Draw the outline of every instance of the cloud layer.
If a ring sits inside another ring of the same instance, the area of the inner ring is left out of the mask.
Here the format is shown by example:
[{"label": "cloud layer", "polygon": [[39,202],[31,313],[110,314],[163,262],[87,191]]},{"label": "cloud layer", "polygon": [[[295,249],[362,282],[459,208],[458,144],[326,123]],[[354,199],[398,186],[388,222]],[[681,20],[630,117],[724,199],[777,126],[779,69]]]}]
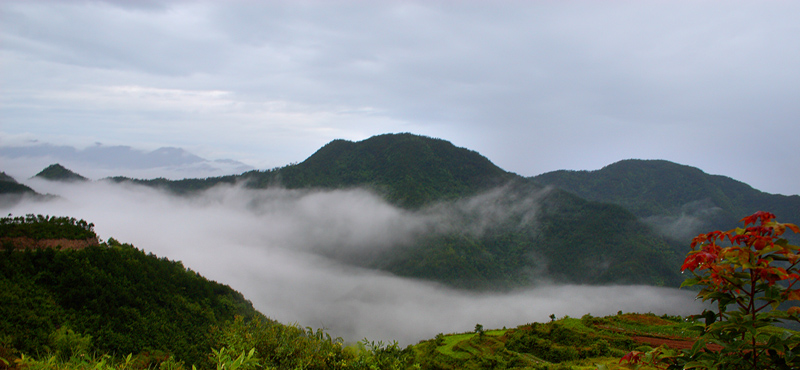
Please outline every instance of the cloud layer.
[{"label": "cloud layer", "polygon": [[[604,287],[547,285],[505,293],[474,293],[450,289],[428,282],[400,278],[382,273],[344,265],[323,257],[319,250],[333,245],[353,248],[347,253],[365,253],[374,248],[388,248],[410,242],[415,234],[434,231],[441,225],[460,225],[461,221],[451,217],[470,208],[462,204],[446,205],[417,214],[395,208],[367,191],[359,190],[312,192],[281,189],[249,190],[236,187],[218,187],[196,197],[172,197],[153,189],[100,182],[68,185],[37,181],[28,181],[38,191],[61,195],[61,200],[49,202],[25,201],[2,211],[19,215],[32,213],[67,215],[95,223],[98,234],[103,238],[113,237],[159,256],[181,261],[188,267],[211,279],[228,284],[245,294],[261,312],[282,322],[325,328],[351,342],[365,338],[408,344],[443,333],[471,331],[477,322],[488,328],[512,327],[535,321],[546,321],[550,315],[579,317],[588,313],[599,316],[618,312],[650,312],[688,315],[701,310],[692,293],[673,289],[638,286],[610,286]],[[472,205],[486,201],[473,198]]]},{"label": "cloud layer", "polygon": [[[503,168],[529,177],[557,169],[596,169],[625,158],[665,159],[742,180],[764,191],[797,195],[800,171],[791,161],[799,156],[797,119],[800,115],[800,49],[798,45],[800,6],[797,2],[695,1],[606,2],[582,1],[559,2],[401,1],[366,2],[288,1],[253,2],[179,1],[150,2],[88,1],[55,2],[45,0],[0,2],[0,88],[2,131],[64,145],[84,146],[97,142],[141,148],[182,147],[205,158],[232,158],[262,169],[301,161],[333,138],[359,140],[386,132],[410,132],[443,138],[486,155]],[[771,161],[759,160],[764,150],[771,152]]]}]

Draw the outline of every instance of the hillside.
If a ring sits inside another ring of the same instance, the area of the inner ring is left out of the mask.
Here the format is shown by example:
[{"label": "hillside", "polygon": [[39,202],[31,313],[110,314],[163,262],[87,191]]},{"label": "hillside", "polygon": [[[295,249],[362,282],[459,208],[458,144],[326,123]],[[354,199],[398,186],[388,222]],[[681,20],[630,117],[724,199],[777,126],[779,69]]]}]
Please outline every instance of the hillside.
[{"label": "hillside", "polygon": [[[366,266],[386,270],[401,276],[427,279],[446,283],[452,286],[473,289],[505,289],[551,281],[562,283],[591,284],[621,283],[677,286],[681,280],[678,274],[679,258],[676,246],[670,244],[621,207],[605,203],[591,202],[559,190],[542,190],[525,183],[507,186],[478,211],[464,215],[463,224],[453,232],[424,236],[414,246],[394,249],[374,257]],[[480,233],[471,231],[480,220],[479,212],[492,212],[491,219],[495,221],[484,225]]]},{"label": "hillside", "polygon": [[390,272],[402,276],[427,279],[466,289],[505,289],[531,285],[543,280],[587,284],[616,283],[664,285],[677,285],[680,280],[676,271],[679,260],[676,249],[623,208],[584,200],[557,189],[547,189],[515,174],[504,171],[476,152],[455,146],[444,140],[409,134],[386,134],[356,142],[334,140],[300,163],[266,171],[251,171],[238,176],[172,181],[163,179],[145,180],[111,179],[115,181],[134,181],[140,184],[164,188],[179,194],[187,194],[222,183],[243,183],[252,188],[284,187],[291,189],[330,189],[367,188],[385,197],[390,203],[416,214],[444,213],[450,215],[448,230],[419,235],[410,246],[399,246],[374,252],[353,254],[348,246],[327,249],[326,256],[341,262]]},{"label": "hillside", "polygon": [[[0,347],[10,344],[14,348],[25,353],[37,353],[47,346],[53,347],[54,335],[66,335],[66,329],[91,337],[90,350],[120,354],[137,353],[147,350],[171,354],[190,362],[201,363],[212,345],[211,328],[232,321],[237,314],[250,319],[264,319],[242,295],[229,287],[206,279],[177,262],[147,254],[127,244],[120,243],[111,238],[107,243],[91,245],[78,250],[46,248],[29,249],[21,253],[6,245],[0,259],[0,313],[0,332],[3,336]],[[85,240],[87,235],[94,235],[89,223],[68,218],[40,216],[14,219],[2,218],[3,235],[35,237],[42,239]]]},{"label": "hillside", "polygon": [[39,178],[52,181],[63,181],[67,182],[84,181],[88,181],[88,179],[68,169],[57,163],[47,167],[35,175],[34,178]]},{"label": "hillside", "polygon": [[800,195],[787,196],[771,194],[759,191],[742,182],[723,176],[706,174],[699,169],[662,160],[625,160],[607,166],[597,171],[574,171],[560,170],[533,177],[532,180],[544,186],[549,185],[568,191],[588,200],[618,204],[667,234],[683,239],[694,235],[701,230],[724,228],[737,223],[741,217],[762,210],[768,210],[784,220],[793,221],[800,220]]},{"label": "hillside", "polygon": [[244,183],[251,188],[263,188],[279,186],[291,189],[337,189],[359,187],[367,187],[384,195],[390,202],[406,208],[417,208],[435,201],[459,199],[521,177],[504,171],[476,152],[455,146],[448,141],[410,134],[384,134],[357,142],[336,139],[322,147],[303,162],[265,171],[250,171],[237,176],[227,176],[198,179],[169,180],[160,178],[148,180],[113,177],[108,179],[115,182],[130,182],[167,189],[177,194],[183,194],[204,190],[219,184]]},{"label": "hillside", "polygon": [[18,183],[15,179],[4,172],[0,172],[0,207],[9,207],[21,201],[25,197],[33,197],[39,199],[45,199],[45,197],[26,185]]},{"label": "hillside", "polygon": [[386,195],[388,200],[403,207],[418,207],[434,201],[458,199],[505,183],[518,177],[501,169],[476,152],[455,146],[448,141],[409,134],[382,134],[359,142],[335,140],[324,146],[304,161],[296,165],[282,168],[277,171],[247,174],[253,187],[264,187],[278,183],[288,188],[329,188],[370,187]]},{"label": "hillside", "polygon": [[14,178],[8,175],[4,172],[0,172],[0,195],[10,194],[9,195],[35,194],[35,191],[31,188],[23,184],[18,183]]},{"label": "hillside", "polygon": [[5,249],[15,249],[19,250],[51,247],[56,248],[81,249],[93,245],[99,245],[99,240],[93,229],[94,225],[83,220],[65,217],[54,217],[30,214],[23,217],[5,217],[0,220],[0,248]]},{"label": "hillside", "polygon": [[654,347],[663,343],[674,349],[690,348],[699,334],[689,328],[694,324],[679,317],[661,316],[620,312],[617,316],[595,317],[587,315],[579,319],[564,317],[547,323],[530,323],[509,329],[484,330],[478,323],[474,332],[447,334],[440,334],[429,340],[423,341],[414,346],[421,369],[431,369],[595,369],[597,364],[604,364],[616,369],[620,358],[630,351],[645,345]]}]

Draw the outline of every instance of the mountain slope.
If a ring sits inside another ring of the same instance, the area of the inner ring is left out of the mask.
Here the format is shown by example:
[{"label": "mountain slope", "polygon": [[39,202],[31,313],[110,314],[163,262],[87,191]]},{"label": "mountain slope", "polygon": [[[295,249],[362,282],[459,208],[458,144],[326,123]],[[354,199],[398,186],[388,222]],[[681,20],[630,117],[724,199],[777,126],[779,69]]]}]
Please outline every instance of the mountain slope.
[{"label": "mountain slope", "polygon": [[[543,279],[574,283],[632,283],[662,285],[678,284],[675,249],[622,208],[590,202],[557,190],[549,191],[514,174],[504,171],[476,152],[455,146],[447,141],[409,134],[386,134],[358,142],[336,140],[328,144],[301,163],[274,171],[252,175],[250,186],[265,187],[278,183],[289,188],[329,188],[368,187],[376,190],[397,205],[421,212],[429,211],[427,207],[452,207],[461,218],[450,232],[425,234],[412,245],[369,255],[334,254],[329,257],[362,266],[381,269],[402,276],[430,279],[461,288],[490,289],[524,286]],[[485,204],[465,210],[460,202],[475,202],[480,198]],[[480,232],[470,232],[478,222],[486,225]]]},{"label": "mountain slope", "polygon": [[8,175],[4,172],[0,172],[0,195],[5,194],[30,194],[32,195],[37,193],[33,189],[23,184],[18,183],[14,178]]},{"label": "mountain slope", "polygon": [[47,199],[49,196],[42,195],[26,185],[19,183],[12,177],[8,175],[4,172],[0,172],[0,208],[10,207],[20,202],[25,197],[30,197],[34,199]]},{"label": "mountain slope", "polygon": [[296,165],[284,167],[274,172],[250,173],[253,187],[264,187],[278,182],[288,188],[323,188],[370,187],[384,194],[391,202],[406,207],[417,207],[435,201],[455,199],[500,185],[516,177],[496,166],[477,152],[455,146],[447,141],[405,133],[380,135],[358,142],[335,140],[324,146],[303,162]]},{"label": "mountain slope", "polygon": [[[37,353],[48,346],[53,348],[53,334],[58,330],[68,329],[92,337],[92,351],[108,352],[120,355],[145,351],[165,351],[191,363],[203,363],[213,342],[211,328],[233,321],[235,315],[264,319],[243,296],[229,287],[206,279],[177,262],[157,257],[110,238],[108,242],[75,250],[44,248],[16,252],[13,245],[4,245],[0,259],[0,313],[0,333],[6,336],[3,343],[26,353]],[[56,240],[84,240],[87,234],[93,235],[92,224],[65,217],[31,217],[0,218],[4,234],[48,238]]]},{"label": "mountain slope", "polygon": [[704,229],[726,229],[738,224],[739,219],[760,210],[766,210],[776,214],[780,220],[788,222],[800,222],[800,195],[789,196],[770,194],[759,191],[746,184],[724,176],[706,174],[699,169],[662,160],[624,160],[595,171],[570,171],[562,170],[547,173],[531,178],[541,185],[551,185],[573,193],[585,199],[621,205],[637,216],[644,219],[668,232],[678,232],[678,236],[683,237]]},{"label": "mountain slope", "polygon": [[34,177],[48,180],[53,181],[64,181],[68,182],[81,181],[88,181],[88,179],[68,169],[57,163],[49,166],[38,173]]},{"label": "mountain slope", "polygon": [[[336,140],[326,145],[301,163],[267,171],[251,171],[238,176],[172,181],[161,179],[135,181],[141,184],[162,187],[180,194],[190,193],[223,183],[244,183],[251,188],[285,187],[291,189],[330,189],[369,188],[403,210],[418,216],[437,215],[437,224],[419,235],[412,235],[410,245],[394,245],[389,248],[370,250],[344,245],[330,246],[321,252],[331,259],[359,266],[379,269],[403,276],[428,279],[461,288],[476,289],[514,288],[546,279],[566,283],[630,283],[664,285],[677,285],[677,259],[675,249],[623,208],[584,200],[560,190],[548,190],[531,181],[501,169],[476,152],[455,146],[448,141],[405,133],[381,135],[357,142]],[[115,181],[129,181],[118,177]]]}]

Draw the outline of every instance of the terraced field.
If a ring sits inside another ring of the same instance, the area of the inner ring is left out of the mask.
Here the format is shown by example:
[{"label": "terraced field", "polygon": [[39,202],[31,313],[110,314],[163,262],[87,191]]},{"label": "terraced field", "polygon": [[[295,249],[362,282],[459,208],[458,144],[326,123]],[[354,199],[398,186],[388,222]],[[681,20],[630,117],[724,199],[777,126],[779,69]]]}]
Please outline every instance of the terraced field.
[{"label": "terraced field", "polygon": [[509,329],[470,332],[445,335],[441,334],[433,339],[421,342],[415,346],[419,358],[424,360],[426,367],[441,369],[485,369],[489,368],[506,369],[595,369],[598,364],[605,364],[610,369],[618,368],[619,359],[629,351],[646,346],[654,347],[663,344],[675,349],[691,347],[695,340],[697,332],[692,330],[693,322],[680,317],[658,316],[651,314],[621,314],[599,318],[588,315],[580,319],[566,317],[546,323],[532,323]]}]

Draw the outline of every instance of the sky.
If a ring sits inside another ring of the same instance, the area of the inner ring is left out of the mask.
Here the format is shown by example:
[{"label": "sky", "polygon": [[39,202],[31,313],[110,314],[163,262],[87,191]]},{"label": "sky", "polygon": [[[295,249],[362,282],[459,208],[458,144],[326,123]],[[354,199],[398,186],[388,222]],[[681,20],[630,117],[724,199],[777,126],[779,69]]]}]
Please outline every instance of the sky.
[{"label": "sky", "polygon": [[[266,169],[302,161],[327,142],[338,138],[357,141],[382,133],[407,132],[440,138],[481,153],[503,169],[528,177],[559,169],[594,170],[623,159],[664,159],[737,179],[769,193],[800,194],[800,145],[800,67],[800,2],[788,1],[279,1],[4,1],[0,3],[0,168],[28,178],[40,170],[42,161],[12,153],[21,147],[56,148],[126,148],[147,153],[163,147],[177,148],[210,161],[226,159],[235,165],[193,172],[201,175],[240,170],[244,166]],[[112,165],[104,175],[147,176],[156,173]]]}]

